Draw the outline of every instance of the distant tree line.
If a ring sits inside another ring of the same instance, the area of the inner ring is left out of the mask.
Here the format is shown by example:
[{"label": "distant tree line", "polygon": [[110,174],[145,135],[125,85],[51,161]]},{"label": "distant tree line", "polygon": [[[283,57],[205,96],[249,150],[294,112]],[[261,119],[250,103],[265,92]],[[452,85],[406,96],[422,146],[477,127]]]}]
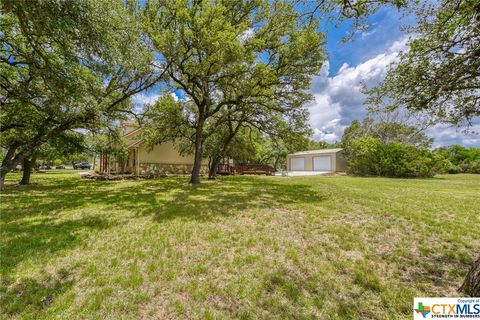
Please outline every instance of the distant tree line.
[{"label": "distant tree line", "polygon": [[448,173],[471,173],[480,174],[480,148],[476,148],[474,147],[468,148],[458,145],[450,145],[452,146],[439,147],[434,151],[443,158],[444,164],[443,168],[443,172]]},{"label": "distant tree line", "polygon": [[456,145],[434,149],[431,148],[433,140],[416,127],[398,122],[375,122],[368,117],[363,122],[353,121],[351,125],[345,129],[341,144],[344,150],[347,161],[347,173],[360,176],[380,176],[401,178],[424,177],[431,177],[439,173],[480,173],[480,148],[467,148]]}]

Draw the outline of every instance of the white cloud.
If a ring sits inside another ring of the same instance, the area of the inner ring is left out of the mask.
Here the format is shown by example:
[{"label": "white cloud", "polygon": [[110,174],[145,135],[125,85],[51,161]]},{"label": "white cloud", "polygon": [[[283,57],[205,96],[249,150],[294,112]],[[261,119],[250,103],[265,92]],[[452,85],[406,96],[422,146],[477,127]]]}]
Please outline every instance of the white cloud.
[{"label": "white cloud", "polygon": [[473,124],[466,133],[464,128],[457,128],[450,126],[441,124],[427,130],[427,134],[435,139],[433,145],[435,147],[455,144],[459,144],[463,145],[467,147],[480,147],[480,120],[479,123]]},{"label": "white cloud", "polygon": [[179,101],[179,97],[173,92],[172,91],[171,95],[174,101],[177,102]]},{"label": "white cloud", "polygon": [[155,102],[160,96],[158,93],[154,92],[148,93],[143,92],[137,94],[132,97],[132,102],[133,102],[135,106],[143,108],[144,104],[151,104]]},{"label": "white cloud", "polygon": [[249,28],[244,31],[244,32],[239,35],[239,38],[242,43],[248,40],[253,37],[254,37],[255,33],[255,30],[253,28]]},{"label": "white cloud", "polygon": [[312,84],[311,90],[316,100],[308,106],[311,116],[311,124],[314,129],[314,138],[331,142],[340,139],[344,129],[355,119],[361,119],[367,114],[363,104],[365,97],[361,92],[362,84],[371,86],[382,80],[385,75],[388,66],[395,60],[399,50],[405,47],[406,39],[396,42],[385,52],[356,66],[350,66],[345,62],[340,68],[335,76],[329,78],[329,63],[325,64],[319,76],[315,77]]},{"label": "white cloud", "polygon": [[361,39],[364,39],[374,34],[375,32],[376,34],[377,29],[371,29],[371,30],[364,32],[361,33]]},{"label": "white cloud", "polygon": [[[335,76],[329,77],[329,62],[325,63],[319,75],[313,78],[311,91],[315,99],[308,107],[310,114],[310,123],[314,131],[314,139],[332,142],[341,139],[344,129],[349,126],[352,120],[362,120],[367,112],[363,103],[366,97],[361,91],[363,84],[371,87],[380,82],[385,76],[389,65],[396,61],[398,52],[406,49],[407,37],[395,42],[384,52],[355,66],[344,63],[339,69]],[[480,146],[480,121],[473,124],[468,133],[458,129],[444,125],[438,125],[428,130],[427,134],[435,138],[434,146],[454,144],[462,144],[466,146]]]}]

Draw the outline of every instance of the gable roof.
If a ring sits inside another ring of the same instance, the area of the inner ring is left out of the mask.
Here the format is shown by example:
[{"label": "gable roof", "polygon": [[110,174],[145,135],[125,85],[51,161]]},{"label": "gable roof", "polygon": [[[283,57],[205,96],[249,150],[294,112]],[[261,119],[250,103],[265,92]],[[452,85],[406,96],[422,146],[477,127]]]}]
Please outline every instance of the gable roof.
[{"label": "gable roof", "polygon": [[127,146],[128,149],[132,147],[134,147],[138,145],[142,142],[143,142],[143,139],[141,139],[137,141],[134,141],[128,145]]},{"label": "gable roof", "polygon": [[123,137],[127,137],[141,131],[143,129],[140,127],[137,128],[123,135]]},{"label": "gable roof", "polygon": [[300,155],[317,154],[322,154],[335,153],[339,152],[343,150],[342,148],[334,148],[332,149],[326,149],[314,150],[302,151],[291,154],[292,155]]}]

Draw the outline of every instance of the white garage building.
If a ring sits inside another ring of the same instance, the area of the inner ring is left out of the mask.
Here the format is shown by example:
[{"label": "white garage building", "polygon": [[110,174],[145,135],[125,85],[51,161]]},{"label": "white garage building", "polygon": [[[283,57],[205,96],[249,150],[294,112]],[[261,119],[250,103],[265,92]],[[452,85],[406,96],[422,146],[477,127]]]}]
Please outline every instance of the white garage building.
[{"label": "white garage building", "polygon": [[346,170],[346,162],[341,148],[334,149],[329,149],[302,151],[287,155],[287,171],[311,171],[334,172],[341,172]]}]

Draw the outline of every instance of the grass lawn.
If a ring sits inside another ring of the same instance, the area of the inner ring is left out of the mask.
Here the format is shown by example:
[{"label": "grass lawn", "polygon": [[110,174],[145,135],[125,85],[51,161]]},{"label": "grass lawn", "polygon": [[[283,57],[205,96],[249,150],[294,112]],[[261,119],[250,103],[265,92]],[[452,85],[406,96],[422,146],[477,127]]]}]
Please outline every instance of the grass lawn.
[{"label": "grass lawn", "polygon": [[79,180],[78,172],[58,171],[32,175],[33,186],[12,185],[19,180],[19,174],[9,174],[5,193],[1,193],[1,313],[3,318],[70,319],[192,318],[197,319],[239,318],[244,319],[387,319],[412,318],[413,296],[459,296],[456,291],[474,258],[480,253],[480,175],[454,175],[422,180],[339,177],[224,177],[215,182],[206,182],[200,187],[188,187],[186,178],[166,178],[157,180],[101,182]]}]

